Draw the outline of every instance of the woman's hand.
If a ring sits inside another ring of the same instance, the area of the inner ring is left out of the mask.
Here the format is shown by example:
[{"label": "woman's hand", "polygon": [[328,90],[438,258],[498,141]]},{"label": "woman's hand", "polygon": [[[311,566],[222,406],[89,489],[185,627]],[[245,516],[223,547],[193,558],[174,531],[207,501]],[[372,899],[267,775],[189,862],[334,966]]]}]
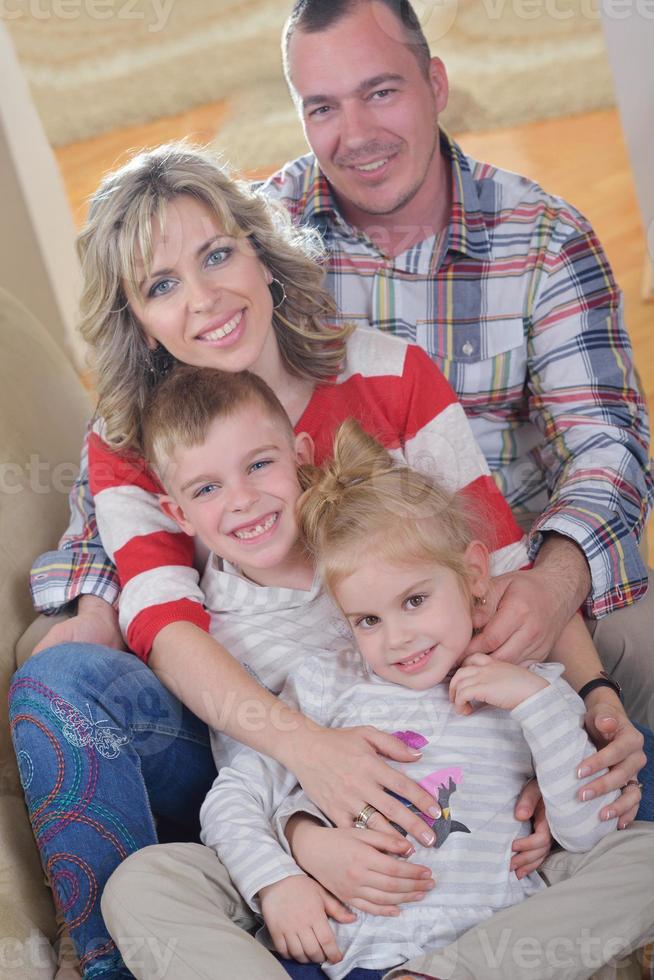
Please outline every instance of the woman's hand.
[{"label": "woman's hand", "polygon": [[32,653],[34,655],[45,649],[64,643],[75,643],[96,644],[119,650],[126,649],[118,621],[118,613],[108,602],[95,596],[80,596],[76,615],[53,626],[39,643],[35,647]]},{"label": "woman's hand", "polygon": [[[336,729],[326,729],[313,724],[309,731],[304,731],[301,739],[294,738],[289,752],[282,761],[295,775],[309,797],[338,827],[351,828],[358,815],[367,804],[371,805],[390,822],[395,823],[424,846],[431,846],[436,838],[423,819],[385,791],[390,790],[433,818],[440,816],[440,807],[430,794],[402,773],[388,765],[380,756],[385,756],[401,763],[416,761],[421,755],[390,734],[383,733],[370,726]],[[393,830],[377,816],[376,829]]]},{"label": "woman's hand", "polygon": [[[305,814],[296,814],[287,823],[286,834],[296,863],[343,902],[362,911],[381,916],[394,916],[399,914],[398,904],[419,901],[435,886],[430,868],[399,859],[415,853],[414,849],[404,838],[370,829],[343,829],[323,826]],[[374,814],[368,826],[381,819]]]},{"label": "woman's hand", "polygon": [[617,817],[619,829],[624,829],[634,820],[640,803],[641,793],[637,783],[637,775],[647,762],[643,749],[644,737],[630,722],[618,697],[608,687],[599,687],[587,696],[585,726],[590,737],[600,751],[584,760],[578,771],[579,778],[584,778],[608,767],[608,772],[584,786],[579,792],[579,798],[587,800],[593,798],[589,793],[600,795],[619,788],[623,789],[622,795],[601,811],[600,816],[603,821]]},{"label": "woman's hand", "polygon": [[354,921],[356,916],[345,908],[316,882],[303,875],[293,875],[262,889],[259,894],[262,913],[276,951],[282,956],[303,963],[340,962],[342,956],[328,918],[330,916],[340,922],[347,923]]}]

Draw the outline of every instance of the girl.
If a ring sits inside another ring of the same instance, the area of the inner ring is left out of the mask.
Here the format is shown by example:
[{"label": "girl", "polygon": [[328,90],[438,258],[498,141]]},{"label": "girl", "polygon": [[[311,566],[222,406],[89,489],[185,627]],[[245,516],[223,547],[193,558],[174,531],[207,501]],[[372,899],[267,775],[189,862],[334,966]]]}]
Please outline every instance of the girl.
[{"label": "girl", "polygon": [[[175,361],[233,371],[252,369],[269,383],[294,421],[313,435],[319,460],[329,452],[336,424],[353,414],[387,445],[401,448],[410,460],[449,452],[452,487],[490,499],[497,548],[496,572],[511,566],[521,536],[494,485],[448,384],[421,350],[382,336],[328,326],[334,305],[323,288],[316,237],[297,228],[245,185],[232,181],[206,153],[171,144],[138,156],[102,182],[78,244],[84,277],[81,329],[95,362],[101,422],[88,439],[89,485],[82,478],[74,504],[81,517],[67,539],[71,552],[46,559],[36,577],[38,592],[78,602],[76,617],[52,629],[34,657],[18,672],[11,693],[14,743],[22,764],[28,806],[46,872],[80,953],[84,976],[121,976],[123,968],[102,922],[98,902],[108,875],[125,856],[157,839],[153,810],[164,832],[177,838],[197,834],[196,813],[215,772],[208,744],[207,723],[256,748],[271,750],[338,825],[346,825],[368,803],[414,836],[426,833],[420,819],[383,791],[389,780],[400,780],[402,794],[422,812],[434,802],[404,775],[397,777],[377,753],[405,762],[412,757],[404,745],[380,732],[316,730],[301,739],[273,731],[270,719],[277,705],[208,633],[192,542],[163,519],[157,504],[158,485],[141,462],[141,412],[147,396]],[[642,765],[642,739],[625,720],[622,732],[610,747],[632,777]],[[243,725],[241,707],[255,697],[264,703],[264,723],[256,732]],[[603,688],[589,696],[590,726],[614,696]],[[640,793],[630,788],[616,804],[625,821],[634,817]],[[115,650],[123,644],[112,606],[121,583],[121,627],[135,659]],[[600,672],[598,659],[577,664],[580,685]],[[89,492],[97,496],[97,515],[88,504]],[[623,770],[610,783],[625,783]]]}]

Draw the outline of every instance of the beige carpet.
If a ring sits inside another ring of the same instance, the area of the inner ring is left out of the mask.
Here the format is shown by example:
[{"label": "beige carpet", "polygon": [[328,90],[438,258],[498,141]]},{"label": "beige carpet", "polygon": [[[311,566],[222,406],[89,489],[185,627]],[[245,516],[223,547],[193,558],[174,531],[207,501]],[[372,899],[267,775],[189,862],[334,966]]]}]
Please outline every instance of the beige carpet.
[{"label": "beige carpet", "polygon": [[[6,20],[51,142],[58,147],[120,126],[141,123],[213,101],[226,100],[228,110],[218,141],[233,164],[242,168],[271,166],[304,150],[305,143],[281,77],[278,35],[292,0],[109,0],[19,0],[19,16]],[[445,58],[452,84],[451,102],[443,121],[455,132],[485,129],[590,110],[612,104],[612,86],[597,9],[592,0],[415,0],[433,51]]]}]

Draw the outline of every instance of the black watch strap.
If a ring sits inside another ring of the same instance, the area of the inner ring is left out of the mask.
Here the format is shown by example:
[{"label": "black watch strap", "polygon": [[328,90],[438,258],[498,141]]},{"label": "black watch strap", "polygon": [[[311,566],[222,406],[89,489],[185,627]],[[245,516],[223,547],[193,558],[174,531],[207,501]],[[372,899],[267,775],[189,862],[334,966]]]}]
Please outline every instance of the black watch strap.
[{"label": "black watch strap", "polygon": [[601,671],[599,676],[586,683],[579,691],[578,694],[583,700],[595,689],[603,686],[611,688],[622,701],[622,690],[620,684],[605,672]]}]

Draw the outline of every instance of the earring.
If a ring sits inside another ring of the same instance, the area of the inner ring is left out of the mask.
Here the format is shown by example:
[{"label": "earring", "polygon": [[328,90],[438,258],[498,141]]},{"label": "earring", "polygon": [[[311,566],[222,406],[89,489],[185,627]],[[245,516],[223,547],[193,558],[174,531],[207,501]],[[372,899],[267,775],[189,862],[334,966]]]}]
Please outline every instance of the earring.
[{"label": "earring", "polygon": [[172,356],[162,345],[158,343],[155,349],[146,348],[145,360],[149,376],[149,381],[153,384],[168,373],[174,364],[174,360]]},{"label": "earring", "polygon": [[486,605],[487,601],[487,596],[478,596],[474,595],[473,598],[473,605],[478,608]]},{"label": "earring", "polygon": [[283,305],[286,300],[286,294],[284,285],[277,277],[273,277],[269,287],[271,293],[273,297],[273,302],[275,299],[275,295],[273,291],[273,283],[281,292],[281,297],[278,301],[273,303],[273,310],[279,309]]}]

